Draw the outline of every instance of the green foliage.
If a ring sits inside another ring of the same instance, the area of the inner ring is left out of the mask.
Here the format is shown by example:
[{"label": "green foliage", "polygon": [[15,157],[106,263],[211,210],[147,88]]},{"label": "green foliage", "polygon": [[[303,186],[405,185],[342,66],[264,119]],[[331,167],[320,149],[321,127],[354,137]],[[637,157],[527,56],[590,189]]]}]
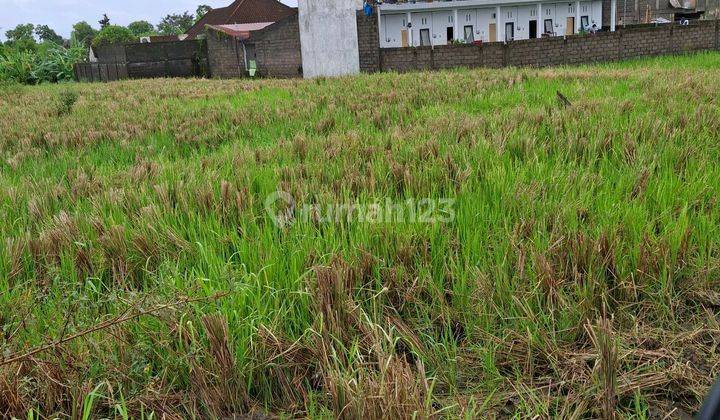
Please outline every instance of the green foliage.
[{"label": "green foliage", "polygon": [[77,102],[78,96],[77,92],[69,91],[64,91],[59,94],[57,109],[57,115],[60,116],[68,114],[72,109],[73,105]]},{"label": "green foliage", "polygon": [[9,42],[25,39],[34,39],[33,32],[34,34],[35,26],[32,24],[22,24],[18,25],[13,29],[6,31],[5,35]]},{"label": "green foliage", "polygon": [[208,12],[212,10],[212,7],[208,5],[199,5],[196,10],[195,22],[197,22],[201,20]]},{"label": "green foliage", "polygon": [[156,33],[155,27],[149,22],[142,20],[141,21],[137,21],[130,23],[127,27],[134,36],[139,38],[140,37],[152,35]]},{"label": "green foliage", "polygon": [[181,14],[170,14],[165,16],[158,25],[159,32],[163,35],[179,35],[184,33],[192,27],[195,21],[193,15],[186,11]]},{"label": "green foliage", "polygon": [[7,41],[6,45],[18,51],[33,51],[36,47],[36,42],[34,35],[35,26],[32,24],[20,24],[13,29],[6,31],[5,36],[6,34]]},{"label": "green foliage", "polygon": [[73,25],[73,29],[71,37],[71,41],[77,43],[84,45],[88,47],[90,46],[98,31],[91,26],[86,21],[82,21]]},{"label": "green foliage", "polygon": [[[386,73],[322,80],[132,80],[109,83],[4,88],[0,94],[0,313],[4,330],[4,359],[47,348],[1,370],[0,410],[7,418],[153,418],[226,418],[254,412],[258,418],[644,418],[695,412],[720,369],[718,338],[720,274],[720,109],[720,52],[589,66],[553,68],[457,69],[439,72]],[[405,206],[404,202],[424,199],[455,199],[454,220],[441,221],[428,206]],[[296,200],[275,207],[296,222],[277,226],[268,213],[268,201],[278,189],[292,193]],[[393,217],[359,215],[377,205]],[[113,320],[154,308],[161,310],[114,324]],[[571,105],[559,104],[560,91]]]},{"label": "green foliage", "polygon": [[101,30],[93,40],[92,45],[96,46],[116,44],[121,44],[136,41],[136,36],[127,28],[116,25],[108,25]]},{"label": "green foliage", "polygon": [[66,82],[74,80],[73,64],[83,60],[86,54],[86,48],[79,46],[67,48],[50,43],[46,43],[35,51],[9,50],[0,55],[0,81],[30,84]]},{"label": "green foliage", "polygon": [[99,21],[98,22],[103,29],[110,25],[110,19],[107,14],[103,14],[103,18]]},{"label": "green foliage", "polygon": [[63,38],[47,25],[39,25],[35,27],[35,33],[40,40],[44,42],[51,42],[60,45],[63,43]]}]

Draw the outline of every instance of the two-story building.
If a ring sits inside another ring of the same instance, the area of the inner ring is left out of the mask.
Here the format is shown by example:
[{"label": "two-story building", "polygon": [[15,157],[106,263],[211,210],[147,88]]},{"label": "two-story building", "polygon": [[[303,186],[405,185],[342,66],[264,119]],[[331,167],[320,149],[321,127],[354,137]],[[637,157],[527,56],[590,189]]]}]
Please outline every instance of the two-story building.
[{"label": "two-story building", "polygon": [[[454,1],[421,1],[390,3],[383,3],[378,6],[379,30],[381,48],[446,45],[450,43],[497,42],[556,36],[574,35],[581,32],[600,30],[603,26],[603,0],[598,0],[565,2],[514,0],[458,0]],[[614,20],[611,25],[614,31]]]}]

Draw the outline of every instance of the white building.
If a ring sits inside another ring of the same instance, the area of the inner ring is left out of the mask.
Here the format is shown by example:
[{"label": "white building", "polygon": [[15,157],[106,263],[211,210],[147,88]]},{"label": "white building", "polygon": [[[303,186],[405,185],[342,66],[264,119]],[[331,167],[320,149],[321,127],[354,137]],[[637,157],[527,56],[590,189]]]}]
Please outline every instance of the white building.
[{"label": "white building", "polygon": [[[602,28],[603,0],[560,2],[531,2],[519,0],[464,0],[436,1],[384,3],[378,7],[380,46],[384,48],[445,45],[454,42],[471,43],[479,41],[490,42],[519,40],[549,36],[563,36],[576,34],[583,30],[590,30],[594,24],[597,29]],[[610,30],[615,30],[614,19]],[[611,7],[615,10],[615,0]]]}]

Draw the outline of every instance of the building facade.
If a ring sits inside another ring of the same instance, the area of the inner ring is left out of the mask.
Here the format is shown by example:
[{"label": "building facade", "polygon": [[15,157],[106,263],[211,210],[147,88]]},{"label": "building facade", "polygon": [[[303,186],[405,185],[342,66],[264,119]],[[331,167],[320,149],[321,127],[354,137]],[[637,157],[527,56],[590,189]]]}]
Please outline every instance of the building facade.
[{"label": "building facade", "polygon": [[457,43],[499,42],[578,34],[583,31],[595,31],[603,27],[603,0],[560,2],[532,2],[512,0],[462,0],[460,1],[440,1],[384,4],[378,5],[380,48],[387,48],[447,45]]}]

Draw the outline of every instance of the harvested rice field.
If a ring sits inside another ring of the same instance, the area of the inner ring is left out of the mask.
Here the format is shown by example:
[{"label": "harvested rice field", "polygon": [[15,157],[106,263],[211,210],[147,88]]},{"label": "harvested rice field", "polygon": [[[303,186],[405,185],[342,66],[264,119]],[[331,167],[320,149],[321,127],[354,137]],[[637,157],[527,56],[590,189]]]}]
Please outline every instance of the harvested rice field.
[{"label": "harvested rice field", "polygon": [[720,369],[720,52],[572,68],[479,70],[373,75],[327,80],[158,80],[0,88],[0,414],[7,418],[371,418],[662,418],[696,414]]}]

